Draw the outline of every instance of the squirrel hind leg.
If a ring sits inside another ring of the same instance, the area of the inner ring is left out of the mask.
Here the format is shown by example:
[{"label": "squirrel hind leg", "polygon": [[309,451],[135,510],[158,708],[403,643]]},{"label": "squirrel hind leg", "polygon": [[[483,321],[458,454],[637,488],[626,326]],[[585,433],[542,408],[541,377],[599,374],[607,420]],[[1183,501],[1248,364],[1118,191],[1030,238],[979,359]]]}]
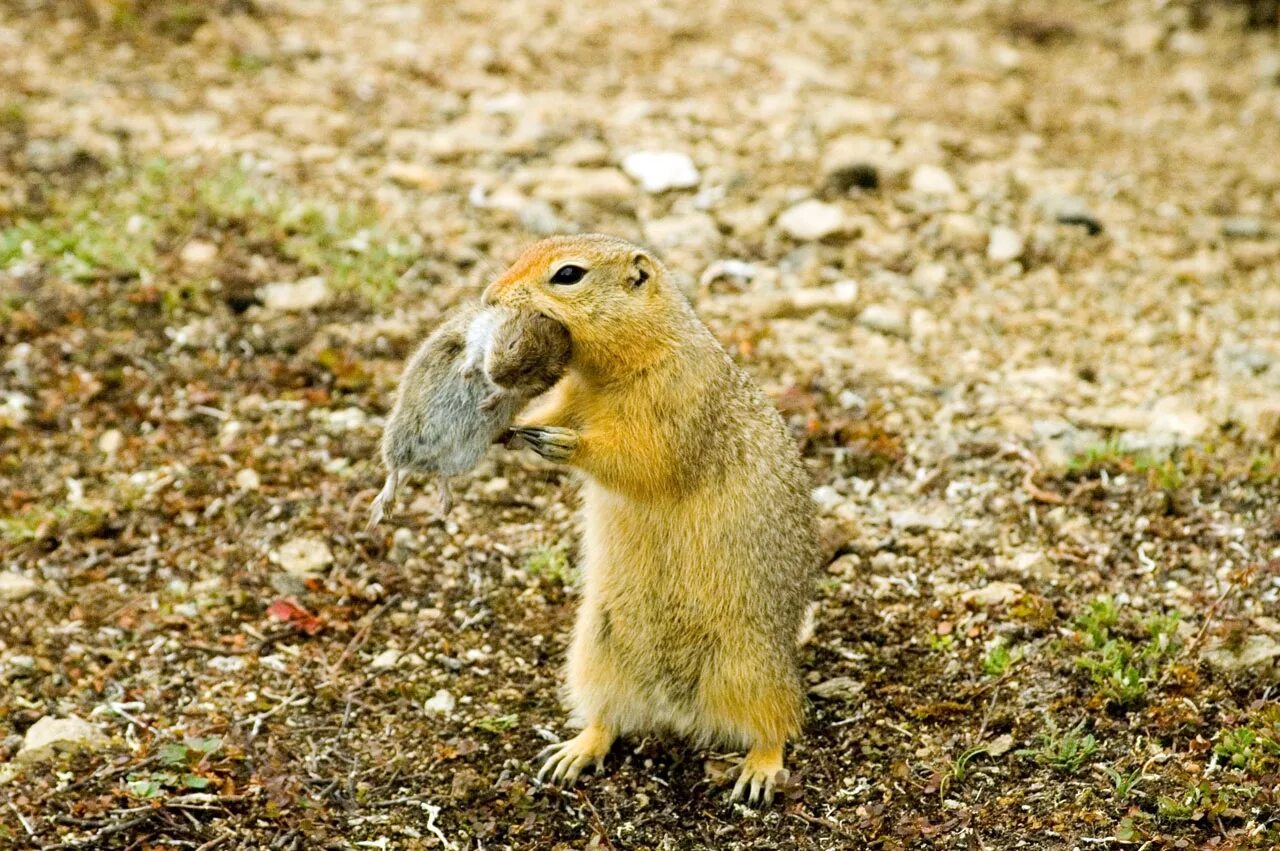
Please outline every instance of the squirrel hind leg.
[{"label": "squirrel hind leg", "polygon": [[382,489],[371,505],[370,516],[366,526],[366,531],[371,531],[384,518],[384,513],[393,509],[395,504],[401,471],[397,468],[391,470],[388,474]]}]

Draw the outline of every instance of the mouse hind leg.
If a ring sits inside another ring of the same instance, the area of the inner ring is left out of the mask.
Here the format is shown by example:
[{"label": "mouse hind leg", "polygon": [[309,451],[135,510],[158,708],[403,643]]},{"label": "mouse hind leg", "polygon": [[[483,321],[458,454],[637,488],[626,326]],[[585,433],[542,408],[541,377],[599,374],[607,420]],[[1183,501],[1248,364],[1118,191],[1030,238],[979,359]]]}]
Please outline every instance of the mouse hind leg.
[{"label": "mouse hind leg", "polygon": [[388,474],[383,488],[371,505],[370,517],[366,525],[366,531],[371,530],[383,519],[384,513],[393,509],[395,502],[401,473],[400,469],[392,469]]},{"label": "mouse hind leg", "polygon": [[441,516],[446,517],[451,512],[453,505],[453,499],[448,477],[442,474],[438,480],[438,487],[439,491]]}]

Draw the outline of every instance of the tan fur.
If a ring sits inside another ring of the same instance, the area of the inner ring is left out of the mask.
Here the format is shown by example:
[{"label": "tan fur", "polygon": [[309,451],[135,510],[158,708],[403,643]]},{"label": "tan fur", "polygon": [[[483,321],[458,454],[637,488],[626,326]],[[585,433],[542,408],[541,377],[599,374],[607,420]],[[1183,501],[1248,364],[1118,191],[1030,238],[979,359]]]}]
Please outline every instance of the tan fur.
[{"label": "tan fur", "polygon": [[[485,293],[485,302],[535,310],[567,327],[573,348],[568,372],[539,408],[522,418],[525,433],[553,438],[557,458],[584,472],[582,527],[583,596],[568,657],[567,694],[576,718],[588,731],[552,754],[553,777],[571,778],[618,734],[669,729],[700,741],[732,743],[750,749],[736,793],[749,781],[754,797],[770,797],[785,743],[802,725],[802,694],[794,656],[818,554],[809,481],[780,416],[747,375],[733,363],[652,255],[624,241],[606,236],[554,237],[532,246]],[[589,270],[582,282],[567,287],[548,280],[566,262]]]}]

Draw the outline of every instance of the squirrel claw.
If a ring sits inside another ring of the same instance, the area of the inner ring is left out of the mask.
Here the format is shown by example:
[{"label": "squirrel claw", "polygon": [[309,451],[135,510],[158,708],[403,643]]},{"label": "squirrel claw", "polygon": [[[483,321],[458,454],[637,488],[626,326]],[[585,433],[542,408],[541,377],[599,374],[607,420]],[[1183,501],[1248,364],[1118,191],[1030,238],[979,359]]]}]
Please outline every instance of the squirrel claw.
[{"label": "squirrel claw", "polygon": [[787,773],[782,767],[780,761],[764,760],[749,754],[743,761],[741,771],[729,798],[730,802],[739,802],[752,806],[769,805],[773,802],[778,781],[786,783]]},{"label": "squirrel claw", "polygon": [[544,760],[537,774],[537,780],[572,786],[587,766],[592,764],[596,773],[602,771],[604,759],[612,742],[612,735],[600,728],[588,727],[572,739],[551,745],[543,749],[535,759]]},{"label": "squirrel claw", "polygon": [[577,449],[580,438],[575,430],[558,427],[547,426],[543,427],[518,427],[511,430],[514,439],[507,445],[512,448],[528,447],[546,460],[562,462],[567,461]]}]

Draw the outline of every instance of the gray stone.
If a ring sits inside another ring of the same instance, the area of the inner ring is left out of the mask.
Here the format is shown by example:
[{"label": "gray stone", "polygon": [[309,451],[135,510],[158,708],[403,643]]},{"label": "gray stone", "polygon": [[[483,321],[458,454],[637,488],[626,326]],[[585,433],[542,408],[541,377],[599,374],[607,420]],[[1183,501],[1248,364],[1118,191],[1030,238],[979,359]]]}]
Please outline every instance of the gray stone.
[{"label": "gray stone", "polygon": [[835,234],[844,229],[846,224],[844,212],[839,206],[811,199],[807,199],[789,208],[779,215],[776,221],[777,226],[791,238],[802,241],[813,241],[822,239]]},{"label": "gray stone", "polygon": [[626,156],[622,162],[622,169],[631,177],[637,181],[646,192],[656,194],[675,189],[683,189],[697,186],[700,178],[698,170],[689,156],[681,152],[661,151],[637,151]]},{"label": "gray stone", "polygon": [[0,600],[8,602],[17,601],[37,592],[39,588],[38,583],[24,575],[7,571],[0,573]]},{"label": "gray stone", "polygon": [[21,748],[15,758],[19,762],[37,762],[50,758],[59,752],[97,749],[106,745],[107,739],[96,727],[75,716],[60,718],[45,716],[40,719],[27,731]]},{"label": "gray stone", "polygon": [[842,676],[829,679],[810,688],[809,693],[818,698],[828,700],[842,700],[846,701],[855,699],[865,691],[865,684],[851,677]]}]

